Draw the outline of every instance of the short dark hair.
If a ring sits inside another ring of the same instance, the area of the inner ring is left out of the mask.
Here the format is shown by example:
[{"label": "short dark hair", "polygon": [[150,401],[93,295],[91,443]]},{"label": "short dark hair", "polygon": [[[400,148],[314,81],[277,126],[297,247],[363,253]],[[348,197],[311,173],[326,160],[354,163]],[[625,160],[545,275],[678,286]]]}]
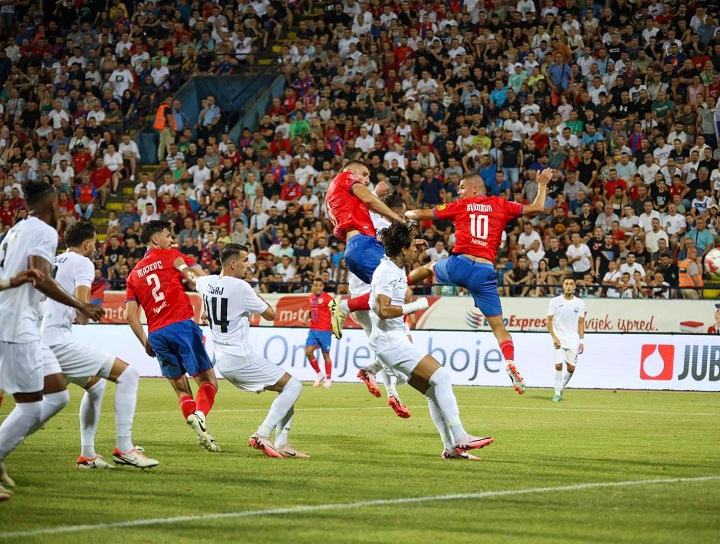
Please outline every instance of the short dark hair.
[{"label": "short dark hair", "polygon": [[96,228],[90,221],[82,221],[70,226],[65,232],[64,239],[67,247],[79,247],[84,241],[92,239],[96,233]]},{"label": "short dark hair", "polygon": [[248,252],[248,248],[243,245],[234,243],[230,243],[225,245],[220,253],[220,261],[223,266],[230,260],[238,256],[243,252]]},{"label": "short dark hair", "polygon": [[53,193],[54,191],[53,187],[45,181],[30,181],[24,183],[22,186],[22,191],[26,201],[29,206],[33,206],[39,203],[49,194]]},{"label": "short dark hair", "polygon": [[367,163],[361,160],[354,159],[349,161],[344,165],[343,164],[342,171],[346,171],[348,167],[355,165],[362,166],[366,168],[368,168],[368,167]]},{"label": "short dark hair", "polygon": [[143,244],[147,245],[155,234],[160,233],[166,229],[171,230],[171,224],[169,221],[155,220],[151,220],[142,225],[141,230],[140,239]]},{"label": "short dark hair", "polygon": [[387,228],[382,230],[380,234],[381,239],[386,251],[386,254],[390,257],[394,257],[400,255],[403,249],[409,248],[413,242],[413,237],[411,229],[398,222],[394,222]]},{"label": "short dark hair", "polygon": [[391,209],[396,208],[400,208],[405,205],[405,202],[401,196],[396,194],[390,194],[383,197],[383,202],[387,207]]},{"label": "short dark hair", "polygon": [[324,286],[325,284],[324,280],[320,276],[316,276],[313,280],[312,284],[318,282],[323,284]]}]

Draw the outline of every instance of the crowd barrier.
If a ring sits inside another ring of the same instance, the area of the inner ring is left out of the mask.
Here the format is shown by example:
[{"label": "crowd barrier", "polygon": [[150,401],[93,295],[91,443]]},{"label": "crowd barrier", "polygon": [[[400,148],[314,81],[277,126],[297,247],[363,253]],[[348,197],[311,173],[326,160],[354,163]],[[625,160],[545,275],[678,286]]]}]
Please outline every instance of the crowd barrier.
[{"label": "crowd barrier", "polygon": [[[589,333],[585,339],[585,353],[579,356],[571,386],[577,388],[668,390],[686,391],[720,391],[720,337],[707,335],[665,334]],[[415,330],[412,334],[414,343],[423,351],[430,353],[452,373],[456,385],[510,386],[496,340],[491,333],[474,331],[441,331]],[[255,327],[251,334],[252,348],[303,381],[314,379],[314,373],[305,360],[304,351],[307,329]],[[78,341],[96,346],[133,364],[144,377],[161,376],[157,361],[147,356],[127,325],[76,325],[73,332]],[[518,366],[529,387],[552,387],[554,378],[553,350],[548,333],[525,332],[513,334]],[[346,330],[341,341],[333,339],[331,353],[334,368],[333,380],[339,382],[357,382],[357,369],[375,360],[363,331]],[[212,357],[213,347],[208,330],[204,328],[206,346]]]},{"label": "crowd barrier", "polygon": [[[602,299],[586,298],[586,327],[589,332],[702,333],[715,323],[716,300],[682,300]],[[429,298],[430,306],[425,310],[414,313],[417,320],[415,328],[419,330],[490,331],[489,324],[474,306],[471,297],[433,297]],[[514,298],[502,297],[502,302],[506,328],[511,332],[534,331],[545,331],[550,298]],[[262,296],[276,311],[275,321],[263,321],[255,314],[251,319],[251,325],[277,327],[300,327],[304,311],[308,308],[308,295],[267,294]],[[102,304],[106,312],[102,323],[126,323],[124,315],[124,291],[107,291]],[[200,298],[196,293],[189,293],[199,323],[201,303]],[[359,328],[358,324],[349,317],[346,328]]]}]

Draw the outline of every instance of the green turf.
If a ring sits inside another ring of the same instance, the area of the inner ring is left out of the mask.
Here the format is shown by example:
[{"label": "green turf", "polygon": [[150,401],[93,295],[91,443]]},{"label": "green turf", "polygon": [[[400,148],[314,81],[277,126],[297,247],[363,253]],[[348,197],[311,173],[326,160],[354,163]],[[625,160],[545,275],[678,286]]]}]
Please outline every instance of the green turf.
[{"label": "green turf", "polygon": [[[18,487],[13,499],[0,505],[0,542],[242,542],[259,539],[274,542],[575,542],[717,542],[720,525],[720,480],[595,488],[463,499],[180,522],[5,539],[3,533],[77,525],[304,506],[353,503],[375,500],[517,490],[591,483],[720,476],[720,398],[717,394],[567,390],[563,403],[551,404],[551,391],[532,389],[520,397],[509,388],[456,387],[464,424],[471,433],[494,435],[496,443],[481,451],[482,462],[440,460],[442,448],[421,395],[405,387],[400,389],[414,416],[408,420],[397,419],[382,399],[372,398],[361,384],[335,384],[329,391],[305,387],[298,405],[291,440],[297,448],[311,453],[312,459],[269,459],[247,446],[247,438],[256,428],[275,394],[242,394],[224,381],[207,424],[224,451],[214,455],[200,449],[191,430],[184,424],[169,386],[162,380],[142,380],[134,439],[162,464],[149,472],[126,468],[100,472],[78,472],[73,465],[79,449],[77,414],[80,392],[73,387],[71,405],[6,460]],[[113,385],[107,391],[97,443],[98,451],[110,459],[114,438]],[[6,414],[13,403],[6,401],[1,410]]]}]

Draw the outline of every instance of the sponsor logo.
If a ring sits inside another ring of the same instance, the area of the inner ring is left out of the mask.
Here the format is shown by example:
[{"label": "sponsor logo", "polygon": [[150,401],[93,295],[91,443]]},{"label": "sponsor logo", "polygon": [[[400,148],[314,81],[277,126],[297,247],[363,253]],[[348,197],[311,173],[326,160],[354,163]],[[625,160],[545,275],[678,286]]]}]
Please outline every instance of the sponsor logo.
[{"label": "sponsor logo", "polygon": [[673,368],[675,352],[675,346],[668,344],[646,344],[641,346],[640,378],[643,380],[671,380],[673,377]]},{"label": "sponsor logo", "polygon": [[441,204],[435,207],[435,209],[439,211],[446,209],[447,205],[445,204]]}]

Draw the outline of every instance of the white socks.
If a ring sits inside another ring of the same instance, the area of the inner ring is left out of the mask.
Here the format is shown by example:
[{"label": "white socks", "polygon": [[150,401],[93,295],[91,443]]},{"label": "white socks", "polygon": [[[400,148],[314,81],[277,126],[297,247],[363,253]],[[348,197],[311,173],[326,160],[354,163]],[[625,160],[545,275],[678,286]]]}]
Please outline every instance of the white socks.
[{"label": "white socks", "polygon": [[558,394],[562,392],[563,386],[562,380],[563,374],[562,370],[556,370],[555,373],[555,378],[554,382],[555,388],[555,393]]},{"label": "white socks", "polygon": [[302,391],[302,384],[295,378],[291,378],[273,402],[265,419],[258,429],[257,434],[262,437],[269,437],[275,427],[283,420],[294,406]]},{"label": "white socks", "polygon": [[439,407],[435,401],[431,398],[427,397],[431,418],[440,434],[445,449],[453,449],[454,443],[451,431],[445,420]]},{"label": "white socks", "polygon": [[380,370],[376,375],[378,377],[382,380],[387,392],[387,396],[389,397],[393,396],[399,398],[398,393],[396,387],[397,382],[397,378],[384,370]]},{"label": "white socks", "polygon": [[40,419],[29,429],[28,435],[32,434],[42,427],[44,424],[67,405],[70,399],[67,389],[59,392],[43,395],[42,408]]},{"label": "white socks", "polygon": [[42,412],[42,401],[27,403],[18,403],[3,422],[0,426],[0,462],[21,443],[24,438],[30,434],[30,429],[40,420]]},{"label": "white socks", "polygon": [[573,376],[573,372],[569,372],[569,370],[564,376],[562,384],[563,388],[566,386],[572,377]]},{"label": "white socks", "polygon": [[139,373],[133,366],[127,366],[117,380],[117,387],[114,399],[114,405],[116,417],[117,438],[116,439],[116,448],[125,453],[130,452],[134,447],[132,440],[132,426],[136,407],[137,397],[137,392],[139,384]]},{"label": "white socks", "polygon": [[81,401],[79,413],[81,440],[81,456],[91,460],[97,456],[94,447],[94,442],[100,416],[102,402],[107,383],[104,378],[85,391]]},{"label": "white socks", "polygon": [[339,304],[339,308],[345,312],[348,313],[350,313],[350,311],[347,299],[342,299]]},{"label": "white socks", "polygon": [[378,375],[382,369],[383,371],[383,365],[377,360],[375,360],[375,362],[371,364],[364,367],[362,368],[365,370],[374,374]]},{"label": "white socks", "polygon": [[275,440],[274,445],[276,449],[280,449],[288,443],[288,437],[291,426],[292,421],[294,414],[294,405],[288,412],[285,417],[278,424],[276,428]]},{"label": "white socks", "polygon": [[444,368],[439,368],[431,377],[429,381],[431,386],[424,395],[435,402],[445,421],[445,423],[450,429],[454,443],[458,442],[468,434],[465,430],[461,422],[457,402],[452,389],[451,379],[448,371]]}]

